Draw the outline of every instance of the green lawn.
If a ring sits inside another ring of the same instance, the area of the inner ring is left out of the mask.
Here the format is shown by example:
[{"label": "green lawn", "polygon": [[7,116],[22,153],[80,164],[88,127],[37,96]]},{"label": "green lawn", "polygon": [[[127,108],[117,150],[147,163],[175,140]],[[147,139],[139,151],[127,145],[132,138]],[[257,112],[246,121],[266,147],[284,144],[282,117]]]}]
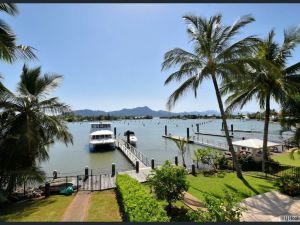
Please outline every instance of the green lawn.
[{"label": "green lawn", "polygon": [[0,210],[0,221],[6,221],[11,222],[15,221],[17,222],[26,221],[30,222],[43,221],[48,222],[56,221],[60,221],[66,209],[74,197],[75,196],[69,196],[55,195],[48,198],[30,201],[19,203],[12,203],[4,208]]},{"label": "green lawn", "polygon": [[115,192],[114,190],[107,190],[109,191],[94,192],[92,193],[89,211],[88,212],[88,216],[87,221],[107,222],[122,221],[120,214]]},{"label": "green lawn", "polygon": [[273,155],[270,157],[273,159],[276,161],[277,161],[282,164],[287,165],[295,166],[300,167],[300,155],[296,154],[294,154],[295,158],[294,160],[289,157],[289,153],[288,152],[284,152],[284,153]]},{"label": "green lawn", "polygon": [[191,175],[188,175],[188,180],[190,183],[190,187],[188,192],[196,197],[200,200],[204,200],[205,193],[206,194],[212,195],[216,197],[223,197],[223,188],[234,192],[239,200],[255,195],[276,189],[273,186],[272,182],[265,179],[260,178],[256,176],[257,172],[255,173],[248,172],[247,175],[244,173],[245,182],[237,178],[235,173],[226,173],[225,177],[222,178],[215,176],[206,177],[200,174],[195,177]]}]

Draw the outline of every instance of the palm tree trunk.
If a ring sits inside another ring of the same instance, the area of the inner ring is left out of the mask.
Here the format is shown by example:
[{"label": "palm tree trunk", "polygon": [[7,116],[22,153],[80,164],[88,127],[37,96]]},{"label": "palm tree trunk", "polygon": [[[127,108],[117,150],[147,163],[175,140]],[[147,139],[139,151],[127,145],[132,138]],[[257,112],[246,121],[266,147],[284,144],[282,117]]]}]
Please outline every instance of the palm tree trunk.
[{"label": "palm tree trunk", "polygon": [[186,167],[184,155],[184,152],[182,150],[182,154],[183,166]]},{"label": "palm tree trunk", "polygon": [[262,164],[262,172],[265,172],[265,163],[267,159],[267,150],[268,132],[269,126],[270,108],[270,94],[268,94],[266,98],[266,102],[265,117],[264,129],[263,142],[263,147]]},{"label": "palm tree trunk", "polygon": [[235,152],[233,147],[231,138],[230,138],[227,124],[226,117],[221,96],[217,82],[216,78],[214,74],[212,74],[212,78],[216,94],[219,107],[221,115],[222,120],[224,124],[224,130],[228,146],[230,151],[232,155],[233,162],[236,172],[238,178],[243,178],[240,166],[238,162],[236,153]]}]

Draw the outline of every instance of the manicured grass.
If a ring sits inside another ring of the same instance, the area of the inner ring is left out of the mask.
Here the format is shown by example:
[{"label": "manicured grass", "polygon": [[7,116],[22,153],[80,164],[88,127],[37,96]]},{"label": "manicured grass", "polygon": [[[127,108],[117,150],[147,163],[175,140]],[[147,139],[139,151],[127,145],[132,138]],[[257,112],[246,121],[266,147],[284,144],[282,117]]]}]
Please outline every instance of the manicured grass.
[{"label": "manicured grass", "polygon": [[294,154],[295,158],[294,160],[290,158],[289,154],[288,152],[284,152],[284,153],[273,155],[270,157],[274,160],[277,161],[282,164],[287,165],[295,166],[300,167],[300,155],[296,153]]},{"label": "manicured grass", "polygon": [[215,176],[206,177],[199,173],[196,177],[191,175],[188,176],[188,180],[190,183],[190,187],[188,192],[198,198],[198,199],[203,201],[205,198],[205,194],[212,195],[216,197],[220,197],[224,196],[223,188],[235,193],[237,198],[241,200],[248,197],[273,190],[275,189],[272,182],[268,180],[261,178],[257,176],[258,172],[253,173],[247,172],[248,175],[244,174],[245,181],[244,182],[238,178],[237,178],[235,173],[226,173],[225,177],[223,178]]},{"label": "manicured grass", "polygon": [[15,221],[17,222],[26,221],[30,222],[43,221],[48,222],[56,221],[60,221],[66,209],[71,202],[75,196],[68,196],[56,195],[54,196],[50,196],[49,198],[39,199],[31,201],[16,203],[12,203],[4,208],[0,209],[0,221],[4,221],[11,222]]},{"label": "manicured grass", "polygon": [[115,222],[122,221],[119,210],[119,206],[117,202],[116,195],[114,190],[107,190],[109,191],[94,192],[92,193],[90,203],[90,207],[88,213],[87,221],[108,222]]}]

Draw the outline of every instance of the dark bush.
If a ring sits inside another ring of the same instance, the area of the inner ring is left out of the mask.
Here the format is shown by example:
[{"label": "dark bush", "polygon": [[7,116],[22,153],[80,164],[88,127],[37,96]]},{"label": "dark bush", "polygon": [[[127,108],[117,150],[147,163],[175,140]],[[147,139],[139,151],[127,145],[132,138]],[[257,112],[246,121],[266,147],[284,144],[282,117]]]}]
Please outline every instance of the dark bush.
[{"label": "dark bush", "polygon": [[287,175],[288,176],[284,176],[277,179],[274,184],[277,188],[278,187],[281,192],[291,196],[299,196],[300,194],[300,181],[299,177],[295,176]]},{"label": "dark bush", "polygon": [[122,174],[117,176],[116,180],[117,192],[119,200],[121,203],[121,208],[124,212],[124,219],[131,222],[167,222],[170,220],[162,206],[158,204],[157,200],[151,195],[147,189],[136,180],[126,174]]}]

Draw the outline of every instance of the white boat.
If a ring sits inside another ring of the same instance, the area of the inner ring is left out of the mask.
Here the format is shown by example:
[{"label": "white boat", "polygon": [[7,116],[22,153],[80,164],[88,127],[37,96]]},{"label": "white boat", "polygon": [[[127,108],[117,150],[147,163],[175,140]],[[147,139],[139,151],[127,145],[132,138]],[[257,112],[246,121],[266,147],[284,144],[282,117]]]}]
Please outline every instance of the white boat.
[{"label": "white boat", "polygon": [[115,149],[116,145],[116,141],[113,135],[114,135],[112,131],[111,130],[111,123],[103,122],[98,122],[96,123],[91,123],[91,127],[90,134],[89,142],[90,150],[93,151],[97,150],[98,149],[104,150]]},{"label": "white boat", "polygon": [[127,140],[127,135],[129,135],[129,143],[132,145],[136,145],[137,143],[137,137],[136,137],[134,132],[133,131],[129,131],[129,130],[125,132],[124,135],[125,137],[126,135],[126,142]]}]

